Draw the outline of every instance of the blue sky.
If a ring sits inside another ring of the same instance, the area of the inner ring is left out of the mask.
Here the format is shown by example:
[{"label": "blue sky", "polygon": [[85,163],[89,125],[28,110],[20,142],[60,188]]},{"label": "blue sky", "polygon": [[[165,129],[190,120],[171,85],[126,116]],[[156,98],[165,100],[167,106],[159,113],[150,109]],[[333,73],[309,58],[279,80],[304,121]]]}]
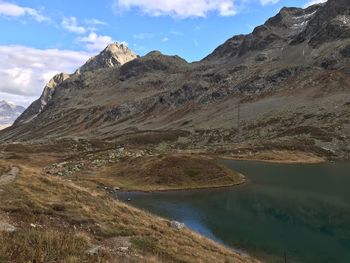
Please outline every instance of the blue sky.
[{"label": "blue sky", "polygon": [[39,96],[46,82],[56,73],[63,71],[71,73],[89,57],[100,52],[110,41],[126,42],[130,48],[141,56],[153,50],[159,50],[166,54],[177,54],[189,61],[200,60],[233,35],[250,33],[255,26],[262,24],[270,17],[275,15],[283,6],[292,6],[301,7],[324,0],[172,0],[57,0],[0,0],[0,99],[6,99],[26,106],[33,100]]}]

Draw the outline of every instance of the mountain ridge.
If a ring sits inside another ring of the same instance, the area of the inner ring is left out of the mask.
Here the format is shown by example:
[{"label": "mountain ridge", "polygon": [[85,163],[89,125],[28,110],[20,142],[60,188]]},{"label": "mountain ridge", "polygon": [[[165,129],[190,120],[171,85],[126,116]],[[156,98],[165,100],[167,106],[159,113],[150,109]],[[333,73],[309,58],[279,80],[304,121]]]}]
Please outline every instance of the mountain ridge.
[{"label": "mountain ridge", "polygon": [[72,74],[62,73],[55,75],[48,83],[45,87],[40,98],[32,103],[26,110],[15,122],[16,125],[28,122],[35,118],[44,108],[48,104],[52,97],[55,91],[55,88],[61,84],[66,80],[72,76],[82,74],[82,73],[111,67],[119,67],[128,62],[138,57],[126,46],[115,42],[109,45],[97,55],[91,58],[83,65]]},{"label": "mountain ridge", "polygon": [[[264,25],[256,27],[251,34],[235,36],[224,43],[199,62],[189,63],[177,56],[167,56],[157,52],[152,52],[142,57],[136,57],[123,64],[90,71],[82,71],[72,75],[56,87],[51,99],[37,117],[25,125],[18,123],[0,134],[0,140],[28,140],[49,138],[75,137],[120,140],[126,134],[140,134],[161,133],[173,136],[177,147],[201,147],[205,145],[215,147],[251,141],[256,144],[273,145],[280,147],[293,148],[291,141],[300,141],[299,148],[340,157],[350,156],[350,149],[343,146],[348,139],[346,135],[349,128],[346,124],[349,86],[349,61],[350,39],[347,34],[350,26],[349,6],[343,0],[330,0],[326,3],[305,8],[284,8],[274,17],[266,21]],[[329,35],[328,28],[335,28],[338,33]],[[33,130],[33,126],[41,127],[41,131]],[[241,108],[241,116],[237,115],[237,108]],[[322,17],[324,22],[319,24]]]}]

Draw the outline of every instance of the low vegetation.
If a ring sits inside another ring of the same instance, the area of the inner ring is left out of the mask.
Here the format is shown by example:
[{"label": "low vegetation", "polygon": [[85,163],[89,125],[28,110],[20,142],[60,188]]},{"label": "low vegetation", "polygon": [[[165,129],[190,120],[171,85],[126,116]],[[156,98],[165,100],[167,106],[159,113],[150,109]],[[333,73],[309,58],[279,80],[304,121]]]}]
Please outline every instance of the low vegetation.
[{"label": "low vegetation", "polygon": [[[87,178],[97,183],[107,185],[118,186],[126,190],[140,190],[144,191],[163,190],[186,189],[192,189],[214,187],[233,186],[244,182],[244,177],[238,173],[228,169],[218,164],[214,159],[202,156],[196,156],[175,154],[169,155],[157,155],[131,159],[102,167],[99,173],[94,171]],[[81,175],[85,174],[82,171]]]},{"label": "low vegetation", "polygon": [[58,261],[71,262],[79,262],[78,259],[84,259],[84,262],[94,262],[84,254],[89,247],[89,239],[83,234],[53,230],[22,229],[12,233],[4,233],[0,234],[0,254],[3,256],[2,261],[21,262],[54,262]]},{"label": "low vegetation", "polygon": [[[256,262],[195,233],[186,228],[181,230],[172,228],[169,221],[129,206],[115,199],[90,178],[86,175],[87,180],[83,181],[83,175],[78,170],[76,178],[73,174],[59,176],[47,173],[47,168],[54,164],[66,161],[67,156],[73,160],[84,155],[73,150],[68,153],[54,152],[43,153],[41,148],[31,144],[31,155],[28,148],[9,155],[0,161],[0,170],[7,171],[8,167],[15,166],[20,167],[20,173],[15,180],[4,186],[0,187],[0,223],[5,222],[14,226],[16,230],[12,232],[0,232],[0,262]],[[144,165],[149,166],[151,173],[157,170],[168,169],[169,161],[180,160],[186,157],[166,157],[156,158],[160,163],[152,161],[154,157],[147,157]],[[185,165],[178,176],[188,176],[191,181],[195,181],[202,172],[198,169],[203,163],[189,171]],[[224,168],[214,165],[216,171],[225,172]],[[129,157],[137,163],[136,167],[142,163],[137,158]],[[125,162],[130,158],[122,157]],[[105,180],[111,180],[108,174]],[[97,153],[101,157],[102,152]]]}]

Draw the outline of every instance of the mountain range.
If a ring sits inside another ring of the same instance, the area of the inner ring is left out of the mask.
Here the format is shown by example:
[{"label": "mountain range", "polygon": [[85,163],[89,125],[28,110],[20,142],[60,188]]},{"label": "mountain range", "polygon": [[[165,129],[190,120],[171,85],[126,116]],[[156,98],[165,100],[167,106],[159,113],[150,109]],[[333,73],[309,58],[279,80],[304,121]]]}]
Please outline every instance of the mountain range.
[{"label": "mountain range", "polygon": [[0,102],[0,126],[5,126],[10,125],[24,112],[25,108],[21,106],[19,106],[9,103],[4,100],[3,100],[1,101]]},{"label": "mountain range", "polygon": [[314,153],[332,158],[350,158],[350,6],[348,0],[330,0],[325,3],[311,6],[307,8],[284,8],[275,16],[253,30],[251,34],[235,36],[228,40],[201,61],[190,63],[178,56],[168,56],[154,50],[141,58],[126,46],[116,43],[112,44],[72,74],[63,73],[55,76],[46,86],[40,98],[32,104],[15,122],[13,126],[0,132],[0,141],[20,141],[71,138],[98,139],[131,144],[162,144],[169,148],[194,149],[198,148],[226,152],[240,151],[246,153],[267,150],[296,150]]}]

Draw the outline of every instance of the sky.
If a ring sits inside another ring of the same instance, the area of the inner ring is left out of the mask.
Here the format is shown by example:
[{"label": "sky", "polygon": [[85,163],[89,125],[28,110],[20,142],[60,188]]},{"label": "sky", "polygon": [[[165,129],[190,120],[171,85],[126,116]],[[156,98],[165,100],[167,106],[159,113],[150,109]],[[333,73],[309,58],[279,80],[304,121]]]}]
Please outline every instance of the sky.
[{"label": "sky", "polygon": [[270,17],[274,16],[284,6],[304,7],[327,0],[166,0],[25,0],[0,0],[0,100],[4,99],[15,104],[26,106],[39,97],[46,83],[56,74],[61,72],[72,73],[89,58],[97,54],[110,43],[115,42],[125,43],[136,53],[142,56],[153,50],[158,50],[167,55],[178,55],[190,62],[200,60],[209,54],[218,46],[234,35],[250,33],[257,26],[262,24]]}]

